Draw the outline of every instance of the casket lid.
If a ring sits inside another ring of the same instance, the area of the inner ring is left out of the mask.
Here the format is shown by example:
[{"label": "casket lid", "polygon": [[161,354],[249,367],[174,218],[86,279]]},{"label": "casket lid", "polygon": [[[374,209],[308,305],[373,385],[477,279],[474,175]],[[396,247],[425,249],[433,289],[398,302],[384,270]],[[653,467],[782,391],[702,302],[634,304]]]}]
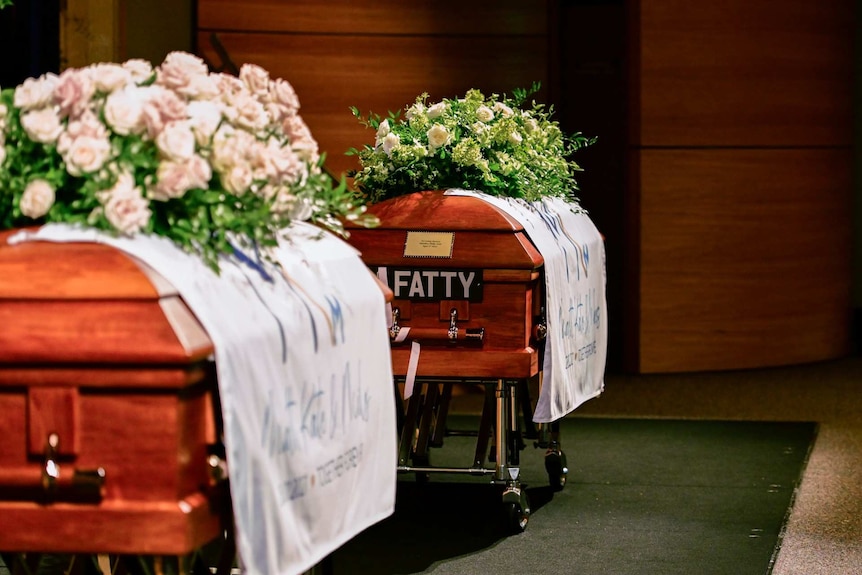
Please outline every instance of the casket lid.
[{"label": "casket lid", "polygon": [[207,358],[213,351],[212,344],[201,325],[185,305],[174,287],[160,275],[140,262],[109,246],[93,243],[24,242],[11,245],[7,241],[14,231],[0,231],[0,364],[46,363],[67,364],[183,364]]},{"label": "casket lid", "polygon": [[[380,218],[379,226],[369,229],[346,223],[349,234],[347,241],[359,250],[365,263],[371,266],[406,266],[410,268],[471,268],[517,270],[526,270],[528,275],[543,265],[543,258],[532,243],[520,222],[491,204],[473,196],[446,195],[441,191],[422,191],[394,198],[369,206],[368,211]],[[443,253],[423,254],[407,253],[407,239],[418,232],[441,232],[449,234],[447,254],[445,248],[446,242],[442,241]]]},{"label": "casket lid", "polygon": [[524,230],[520,223],[504,212],[478,198],[470,196],[445,195],[443,191],[422,191],[394,198],[369,206],[368,211],[380,219],[380,229],[415,229],[420,222],[423,230],[431,231],[470,231],[511,232]]}]

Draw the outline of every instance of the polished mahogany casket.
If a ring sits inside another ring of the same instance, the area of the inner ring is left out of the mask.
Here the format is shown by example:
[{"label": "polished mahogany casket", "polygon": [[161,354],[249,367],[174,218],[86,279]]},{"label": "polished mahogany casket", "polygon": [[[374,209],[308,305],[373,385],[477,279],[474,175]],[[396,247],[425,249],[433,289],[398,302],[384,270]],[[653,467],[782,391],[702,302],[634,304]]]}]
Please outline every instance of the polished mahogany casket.
[{"label": "polished mahogany casket", "polygon": [[[542,338],[543,258],[528,238],[521,224],[508,215],[476,197],[445,195],[441,192],[419,192],[379,202],[368,209],[380,218],[380,226],[372,229],[352,228],[348,241],[361,252],[363,261],[384,279],[393,293],[392,355],[394,374],[405,375],[411,351],[410,341],[418,341],[422,345],[417,374],[424,377],[485,378],[530,378],[541,369],[537,344]],[[402,337],[398,337],[405,328],[410,330]]]},{"label": "polished mahogany casket", "polygon": [[158,274],[113,248],[93,243],[6,243],[12,232],[0,233],[0,496],[0,551],[85,552],[183,555],[222,534],[227,489],[215,479],[220,439],[212,342],[175,290]]}]

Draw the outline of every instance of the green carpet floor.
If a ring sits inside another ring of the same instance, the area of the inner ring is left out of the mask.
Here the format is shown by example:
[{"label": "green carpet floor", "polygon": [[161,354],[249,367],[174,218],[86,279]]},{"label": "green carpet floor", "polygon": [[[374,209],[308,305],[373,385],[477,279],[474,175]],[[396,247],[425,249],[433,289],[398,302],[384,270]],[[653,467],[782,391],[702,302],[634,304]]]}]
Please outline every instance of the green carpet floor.
[{"label": "green carpet floor", "polygon": [[[526,532],[516,535],[504,534],[499,490],[485,478],[434,473],[426,484],[418,483],[412,473],[399,476],[396,510],[391,517],[361,533],[327,559],[325,571],[340,575],[433,573],[439,575],[496,574],[676,575],[765,575],[770,573],[787,515],[817,429],[814,423],[797,423],[570,418],[562,421],[562,442],[569,466],[568,482],[562,491],[551,491],[543,463],[543,450],[528,446],[521,454],[522,476],[533,510]],[[451,436],[431,454],[433,466],[467,467],[470,461],[476,438]],[[477,418],[452,417],[449,428],[476,430]]]}]

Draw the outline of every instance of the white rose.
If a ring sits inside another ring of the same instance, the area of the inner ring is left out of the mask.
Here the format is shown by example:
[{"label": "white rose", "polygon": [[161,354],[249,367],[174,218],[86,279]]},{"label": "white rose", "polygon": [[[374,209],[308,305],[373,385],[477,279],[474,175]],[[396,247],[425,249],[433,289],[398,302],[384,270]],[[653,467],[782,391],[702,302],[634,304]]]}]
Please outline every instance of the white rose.
[{"label": "white rose", "polygon": [[392,150],[397,147],[400,143],[400,139],[398,135],[394,133],[390,133],[383,139],[383,149],[385,153],[389,156],[391,156]]},{"label": "white rose", "polygon": [[122,64],[123,69],[124,69],[130,73],[132,81],[139,84],[150,79],[153,74],[152,64],[148,61],[143,59],[130,59]]},{"label": "white rose", "polygon": [[21,124],[28,137],[34,141],[47,144],[54,144],[63,130],[62,122],[57,112],[53,107],[47,107],[27,112],[20,117]]},{"label": "white rose", "polygon": [[0,134],[5,130],[7,123],[8,112],[8,108],[4,104],[0,103]]},{"label": "white rose", "polygon": [[405,114],[405,118],[409,121],[415,117],[422,115],[425,111],[425,106],[420,102],[418,102],[409,107]]},{"label": "white rose", "polygon": [[511,108],[501,102],[496,102],[493,107],[493,110],[499,113],[507,118],[512,116],[514,112]]},{"label": "white rose", "polygon": [[382,141],[390,132],[390,127],[388,121],[388,119],[384,119],[379,125],[376,134],[376,138],[378,143],[382,142]]},{"label": "white rose", "polygon": [[164,157],[174,161],[181,161],[188,160],[194,153],[196,140],[189,121],[174,121],[167,124],[156,138],[156,144],[159,150]]},{"label": "white rose", "polygon": [[107,97],[104,108],[105,120],[117,134],[125,135],[142,133],[145,127],[143,119],[143,94],[139,89],[128,87],[114,92]]},{"label": "white rose", "polygon": [[187,89],[187,93],[188,97],[197,100],[212,100],[218,98],[220,95],[219,87],[215,79],[212,75],[196,75],[191,77]]},{"label": "white rose", "polygon": [[439,102],[434,104],[427,109],[427,116],[430,120],[438,117],[444,113],[446,109],[446,104],[443,102]]},{"label": "white rose", "polygon": [[36,179],[29,182],[26,187],[21,198],[19,206],[22,214],[32,219],[36,219],[46,215],[54,203],[55,199],[55,191],[52,185],[45,180],[40,179]]},{"label": "white rose", "polygon": [[91,66],[91,77],[96,87],[96,89],[104,93],[110,93],[122,88],[132,83],[132,74],[129,70],[118,64],[110,63],[98,63]]},{"label": "white rose", "polygon": [[70,175],[77,176],[95,172],[102,168],[111,156],[111,148],[110,141],[104,138],[98,138],[83,136],[73,140],[63,157],[67,171]]},{"label": "white rose", "polygon": [[440,124],[435,124],[432,128],[427,131],[427,135],[430,148],[433,150],[445,145],[450,141],[450,134],[446,127]]},{"label": "white rose", "polygon": [[130,235],[135,234],[148,225],[151,215],[148,199],[144,198],[137,187],[124,185],[115,188],[112,193],[106,195],[107,200],[104,204],[104,215],[114,228],[122,233]]},{"label": "white rose", "polygon": [[539,129],[539,125],[537,121],[533,118],[527,118],[524,123],[525,129],[527,133],[533,133]]},{"label": "white rose", "polygon": [[478,108],[476,113],[477,119],[483,122],[490,122],[494,117],[494,113],[491,109],[484,105],[483,105]]},{"label": "white rose", "polygon": [[195,136],[198,145],[208,147],[211,140],[222,120],[222,115],[220,107],[216,103],[209,101],[194,101],[189,103],[187,110],[191,128]]},{"label": "white rose", "polygon": [[508,139],[511,145],[516,146],[520,145],[523,140],[522,136],[517,132],[512,131],[509,135]]},{"label": "white rose", "polygon": [[28,110],[43,107],[51,101],[58,78],[55,74],[50,73],[41,76],[37,79],[33,78],[27,78],[23,83],[16,87],[13,98],[13,105],[22,110]]}]

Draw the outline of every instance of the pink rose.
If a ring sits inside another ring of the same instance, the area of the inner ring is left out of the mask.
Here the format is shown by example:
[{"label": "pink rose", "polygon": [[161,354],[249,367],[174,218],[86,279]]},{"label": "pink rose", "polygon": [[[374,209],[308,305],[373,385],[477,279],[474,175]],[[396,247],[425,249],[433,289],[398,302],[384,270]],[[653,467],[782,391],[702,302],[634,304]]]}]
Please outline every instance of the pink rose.
[{"label": "pink rose", "polygon": [[135,186],[132,174],[124,173],[120,177],[114,187],[101,196],[104,207],[104,215],[114,228],[122,233],[131,235],[136,233],[147,226],[151,217],[151,212],[147,199],[143,197],[139,188]]},{"label": "pink rose", "polygon": [[199,156],[194,156],[188,161],[181,162],[167,161],[161,162],[157,170],[155,185],[150,187],[149,192],[153,200],[164,201],[174,198],[181,198],[189,189],[204,189],[208,187],[211,176],[211,170],[209,164]]},{"label": "pink rose", "polygon": [[165,125],[163,130],[157,136],[155,142],[162,156],[170,160],[177,161],[182,161],[190,159],[194,153],[195,149],[195,137],[188,121],[172,121]]},{"label": "pink rose", "polygon": [[246,132],[237,130],[228,126],[222,126],[216,133],[213,139],[211,155],[211,161],[213,166],[217,171],[222,172],[227,171],[233,164],[247,160],[247,154],[255,145],[255,141],[253,137]]},{"label": "pink rose", "polygon": [[157,84],[173,90],[188,97],[195,95],[194,80],[195,76],[208,76],[208,69],[204,61],[198,56],[184,52],[175,51],[168,54],[163,62],[156,70]]},{"label": "pink rose", "polygon": [[22,110],[29,110],[46,106],[51,101],[58,78],[55,74],[50,73],[41,76],[37,79],[33,78],[27,78],[23,83],[16,87],[13,98],[13,105]]},{"label": "pink rose", "polygon": [[252,167],[248,162],[240,162],[233,165],[225,172],[220,173],[220,178],[223,188],[227,191],[238,196],[244,194],[252,185],[254,178]]},{"label": "pink rose", "polygon": [[270,75],[266,70],[259,66],[252,64],[243,64],[240,69],[239,76],[240,80],[244,83],[249,91],[258,98],[268,95],[268,91],[270,82]]},{"label": "pink rose", "polygon": [[142,113],[145,126],[149,135],[154,138],[159,134],[167,123],[186,118],[187,104],[173,92],[160,86],[145,87],[145,98]]},{"label": "pink rose", "polygon": [[269,117],[264,106],[250,94],[244,91],[233,95],[224,110],[224,114],[227,119],[237,127],[244,128],[252,132],[261,132],[269,123]]},{"label": "pink rose", "polygon": [[40,143],[51,144],[55,143],[57,139],[63,131],[63,126],[60,118],[53,107],[47,107],[23,113],[20,120],[22,127],[30,139]]},{"label": "pink rose", "polygon": [[92,100],[96,88],[87,69],[77,69],[71,68],[66,70],[60,75],[54,91],[54,102],[59,108],[61,116],[76,117],[80,115],[86,110],[91,109],[93,104]]},{"label": "pink rose", "polygon": [[290,142],[291,148],[305,160],[314,164],[319,160],[318,145],[306,123],[300,116],[293,116],[286,119],[282,124],[283,129]]},{"label": "pink rose", "polygon": [[108,140],[110,135],[107,129],[96,116],[93,112],[88,110],[77,119],[69,122],[65,130],[60,136],[57,141],[57,150],[62,155],[67,154],[75,140],[83,137],[102,140]]},{"label": "pink rose", "polygon": [[283,119],[284,117],[296,115],[300,108],[300,103],[297,95],[291,84],[282,79],[278,79],[270,83],[269,90],[270,103],[280,112],[272,115],[277,119]]},{"label": "pink rose", "polygon": [[90,76],[95,85],[96,90],[106,94],[111,93],[122,88],[132,83],[132,73],[121,65],[112,63],[98,63],[90,67]]},{"label": "pink rose", "polygon": [[32,219],[36,219],[46,215],[55,202],[55,191],[52,185],[45,180],[41,179],[36,179],[29,182],[26,187],[21,198],[19,206],[22,214]]},{"label": "pink rose", "polygon": [[112,151],[110,141],[104,138],[97,138],[82,136],[73,140],[63,156],[68,174],[75,176],[81,176],[85,174],[95,172],[102,168],[110,158]]}]

